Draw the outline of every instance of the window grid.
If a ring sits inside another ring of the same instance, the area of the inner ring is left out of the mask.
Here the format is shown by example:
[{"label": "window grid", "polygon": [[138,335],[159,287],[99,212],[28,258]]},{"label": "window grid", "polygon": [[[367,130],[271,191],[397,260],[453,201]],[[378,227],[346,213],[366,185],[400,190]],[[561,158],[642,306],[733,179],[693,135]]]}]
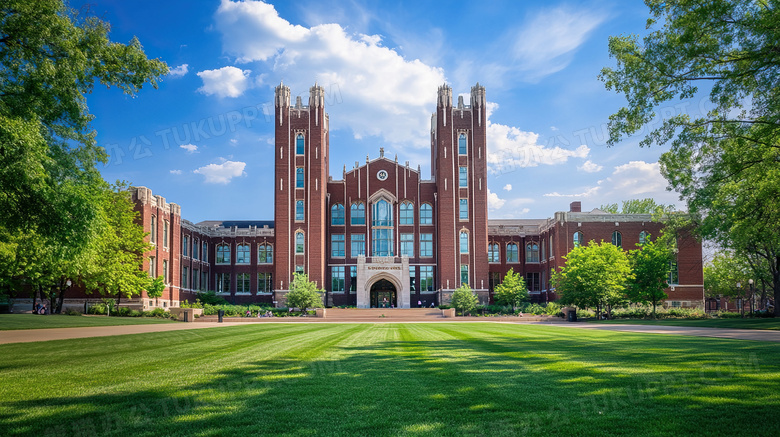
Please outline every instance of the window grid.
[{"label": "window grid", "polygon": [[365,256],[366,252],[365,251],[365,234],[351,234],[351,255],[353,258],[361,255]]},{"label": "window grid", "polygon": [[366,221],[365,214],[365,204],[355,202],[357,203],[353,203],[350,209],[350,219],[352,225],[365,225]]},{"label": "window grid", "polygon": [[331,257],[345,257],[345,234],[331,234]]},{"label": "window grid", "polygon": [[425,225],[429,225],[433,223],[432,205],[425,203],[420,206],[420,224]]},{"label": "window grid", "polygon": [[249,264],[251,260],[250,244],[237,244],[236,255],[237,253],[236,260],[236,264]]},{"label": "window grid", "polygon": [[345,291],[345,266],[332,266],[331,269],[331,291],[336,292],[341,292]]},{"label": "window grid", "polygon": [[403,233],[400,235],[401,251],[401,256],[406,255],[410,258],[414,257],[414,233]]},{"label": "window grid", "polygon": [[226,244],[221,244],[217,246],[216,264],[226,264],[230,263],[230,246]]},{"label": "window grid", "polygon": [[515,263],[519,262],[519,254],[518,245],[514,243],[508,243],[506,247],[507,256],[506,254],[507,263]]},{"label": "window grid", "polygon": [[433,257],[433,233],[420,233],[420,257]]},{"label": "window grid", "polygon": [[344,206],[339,203],[332,206],[331,211],[331,225],[345,225],[345,213]]}]

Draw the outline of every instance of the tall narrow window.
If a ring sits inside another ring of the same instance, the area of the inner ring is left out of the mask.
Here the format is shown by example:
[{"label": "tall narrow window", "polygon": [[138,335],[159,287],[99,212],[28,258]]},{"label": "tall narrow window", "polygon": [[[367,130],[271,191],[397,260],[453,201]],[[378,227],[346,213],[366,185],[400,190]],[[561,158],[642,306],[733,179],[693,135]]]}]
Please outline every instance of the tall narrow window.
[{"label": "tall narrow window", "polygon": [[332,266],[331,269],[331,291],[336,292],[341,292],[345,291],[345,266]]},{"label": "tall narrow window", "polygon": [[526,246],[526,263],[539,263],[539,245],[536,243],[528,243]]},{"label": "tall narrow window", "polygon": [[462,155],[466,155],[467,153],[467,139],[465,134],[461,133],[459,136],[458,142],[459,148],[459,154]]},{"label": "tall narrow window", "polygon": [[469,253],[469,243],[468,232],[464,231],[460,231],[460,252],[461,254],[465,254]]},{"label": "tall narrow window", "polygon": [[643,230],[643,231],[640,232],[639,237],[639,245],[644,244],[647,242],[649,235],[649,233]]},{"label": "tall narrow window", "polygon": [[199,288],[199,277],[200,273],[199,269],[193,269],[192,274],[192,289],[194,290],[198,290]]},{"label": "tall narrow window", "polygon": [[304,153],[304,137],[302,134],[298,134],[296,138],[296,154],[301,155]]},{"label": "tall narrow window", "polygon": [[304,171],[303,167],[297,167],[296,170],[296,188],[303,188],[304,186]]},{"label": "tall narrow window", "polygon": [[620,248],[622,248],[622,235],[619,231],[614,231],[612,234],[612,244]]},{"label": "tall narrow window", "polygon": [[467,265],[461,265],[461,272],[460,277],[461,285],[468,285],[469,283],[469,266]]},{"label": "tall narrow window", "polygon": [[540,256],[541,256],[541,260],[546,260],[546,245],[544,240],[542,240],[542,242],[540,244],[540,249],[541,253]]},{"label": "tall narrow window", "polygon": [[393,256],[393,216],[392,205],[387,201],[383,199],[374,203],[373,207],[372,222],[372,255],[377,256]]},{"label": "tall narrow window", "polygon": [[169,221],[165,220],[163,222],[163,237],[162,235],[163,241],[163,246],[164,248],[168,248],[169,238]]},{"label": "tall narrow window", "polygon": [[433,234],[429,233],[420,233],[420,257],[433,257]]},{"label": "tall narrow window", "polygon": [[155,278],[157,277],[157,270],[156,257],[151,256],[153,257],[149,257],[149,273],[150,277]]},{"label": "tall narrow window", "polygon": [[407,255],[410,259],[414,257],[414,233],[401,233],[400,236],[401,251],[401,255]]},{"label": "tall narrow window", "polygon": [[506,247],[506,253],[507,251],[506,260],[507,263],[515,263],[519,261],[519,254],[518,245],[514,243],[508,243]]},{"label": "tall narrow window", "polygon": [[331,257],[345,257],[345,234],[331,234]]},{"label": "tall narrow window", "polygon": [[168,273],[168,262],[167,260],[163,260],[162,263],[162,270],[163,268],[162,274],[164,281],[167,284],[169,282]]},{"label": "tall narrow window", "polygon": [[197,260],[199,255],[198,256],[198,252],[199,244],[200,244],[198,239],[193,239],[192,252],[192,258]]},{"label": "tall narrow window", "polygon": [[236,278],[237,280],[237,284],[236,293],[242,293],[246,294],[251,293],[250,282],[250,275],[247,273],[239,273]]},{"label": "tall narrow window", "polygon": [[221,264],[230,264],[230,246],[226,244],[221,244],[217,246],[216,263]]},{"label": "tall narrow window", "polygon": [[426,225],[430,225],[433,221],[432,206],[426,203],[423,203],[420,208],[420,224]]},{"label": "tall narrow window", "polygon": [[462,198],[461,200],[460,198],[459,209],[459,216],[460,220],[468,220],[468,200],[464,198]]},{"label": "tall narrow window", "polygon": [[491,243],[488,247],[488,261],[491,263],[496,263],[500,262],[500,245],[497,243]]},{"label": "tall narrow window", "polygon": [[269,264],[273,262],[273,249],[271,245],[266,245],[262,244],[258,246],[258,264]]},{"label": "tall narrow window", "polygon": [[182,255],[185,257],[189,257],[189,237],[185,234],[182,238]]},{"label": "tall narrow window", "polygon": [[573,234],[573,244],[575,248],[580,246],[584,244],[584,237],[582,231],[578,231]]},{"label": "tall narrow window", "polygon": [[356,292],[357,280],[357,266],[352,265],[351,267],[350,265],[350,292],[352,293]]},{"label": "tall narrow window", "polygon": [[153,245],[157,243],[157,219],[155,215],[151,215],[150,226],[151,224],[150,235],[150,241]]},{"label": "tall narrow window", "polygon": [[262,273],[258,273],[258,293],[269,293],[273,291],[273,286],[272,273],[266,273],[260,272]]},{"label": "tall narrow window", "polygon": [[468,186],[468,168],[465,166],[460,166],[459,169],[459,187],[464,188]]},{"label": "tall narrow window", "polygon": [[535,292],[540,291],[540,274],[537,272],[529,272],[526,276],[526,283],[528,291]]},{"label": "tall narrow window", "polygon": [[344,206],[339,203],[333,205],[331,209],[331,225],[345,225],[345,216],[344,218],[345,213]]},{"label": "tall narrow window", "polygon": [[250,244],[238,244],[237,246],[236,253],[237,257],[236,258],[236,263],[241,264],[246,264],[250,263],[251,258],[250,251]]},{"label": "tall narrow window", "polygon": [[303,200],[297,200],[296,203],[295,216],[295,220],[298,221],[303,221],[304,219],[304,204]]},{"label": "tall narrow window", "polygon": [[208,261],[208,243],[205,241],[204,240],[202,244],[201,259],[204,261]]},{"label": "tall narrow window", "polygon": [[365,234],[351,234],[351,257],[355,258],[361,255],[366,256],[365,245]]},{"label": "tall narrow window", "polygon": [[435,291],[434,276],[434,266],[420,266],[420,291]]},{"label": "tall narrow window", "polygon": [[304,235],[303,232],[296,232],[295,237],[295,252],[296,254],[300,254],[304,253],[305,247],[304,239]]},{"label": "tall narrow window", "polygon": [[413,203],[409,202],[403,202],[400,206],[400,212],[399,225],[414,225],[414,207]]},{"label": "tall narrow window", "polygon": [[553,235],[550,235],[549,242],[549,255],[550,257],[554,257],[554,252]]},{"label": "tall narrow window", "polygon": [[230,273],[218,273],[216,276],[216,292],[222,294],[230,294]]},{"label": "tall narrow window", "polygon": [[414,293],[417,290],[416,285],[416,267],[414,266],[409,266],[410,287],[410,292]]},{"label": "tall narrow window", "polygon": [[365,225],[365,204],[358,202],[356,202],[351,205],[350,213],[351,225]]}]

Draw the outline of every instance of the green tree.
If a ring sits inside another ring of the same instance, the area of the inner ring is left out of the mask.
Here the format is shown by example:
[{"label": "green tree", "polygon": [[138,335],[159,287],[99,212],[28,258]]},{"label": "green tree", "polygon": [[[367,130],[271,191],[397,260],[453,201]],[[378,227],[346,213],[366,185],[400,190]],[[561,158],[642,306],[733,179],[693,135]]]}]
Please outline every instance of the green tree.
[{"label": "green tree", "polygon": [[322,294],[324,290],[318,289],[315,283],[309,280],[308,275],[299,273],[295,273],[292,283],[290,285],[290,290],[287,295],[287,305],[291,308],[298,308],[305,313],[310,308],[320,308],[323,306],[322,301]]},{"label": "green tree", "polygon": [[36,240],[37,253],[16,264],[16,275],[35,281],[46,280],[39,288],[61,282],[62,276],[61,266],[72,266],[101,228],[101,196],[106,185],[95,165],[106,160],[106,152],[97,146],[85,97],[97,82],[106,86],[114,86],[133,96],[146,82],[156,87],[158,79],[167,73],[167,66],[161,61],[148,59],[136,38],[126,45],[112,42],[108,39],[109,25],[94,17],[82,17],[58,0],[6,0],[0,7],[0,236],[2,244],[16,244],[9,236],[24,235]]},{"label": "green tree", "polygon": [[461,311],[463,315],[469,314],[475,310],[479,302],[476,295],[469,286],[470,285],[464,283],[464,284],[453,292],[451,300],[452,305],[457,311]]},{"label": "green tree", "polygon": [[[706,113],[695,115],[680,113],[665,120],[642,140],[642,145],[671,143],[671,147],[660,159],[662,172],[674,190],[679,192],[702,236],[713,239],[725,248],[765,260],[776,301],[780,302],[780,142],[780,88],[776,85],[780,72],[780,54],[778,50],[777,25],[780,20],[780,9],[772,2],[741,0],[718,0],[703,2],[688,0],[645,0],[651,14],[647,27],[660,26],[640,40],[635,36],[610,37],[609,52],[617,61],[617,68],[604,68],[600,76],[607,88],[626,94],[628,105],[609,118],[610,145],[638,131],[655,117],[655,108],[677,98],[684,99],[709,93],[709,109]],[[775,315],[780,317],[780,305],[775,305]],[[699,86],[707,86],[701,93]]]},{"label": "green tree", "polygon": [[643,199],[633,199],[625,201],[622,201],[622,208],[619,208],[617,203],[602,205],[598,208],[606,212],[614,214],[657,214],[665,212],[669,212],[673,210],[675,206],[658,204],[653,198],[645,198]]},{"label": "green tree", "polygon": [[627,255],[619,248],[609,243],[602,242],[598,243],[591,241],[588,245],[576,247],[566,257],[566,265],[553,275],[553,281],[556,287],[556,291],[561,297],[561,304],[595,308],[599,311],[603,308],[607,310],[610,318],[612,308],[623,305],[627,301],[626,294],[626,289],[633,276]]},{"label": "green tree", "polygon": [[147,297],[155,299],[155,306],[157,306],[157,299],[162,296],[166,286],[164,277],[161,275],[154,278],[148,277],[147,282],[146,289]]},{"label": "green tree", "polygon": [[524,278],[518,273],[515,274],[512,267],[507,273],[501,283],[495,287],[494,298],[497,304],[511,306],[514,313],[517,305],[528,298],[528,293],[526,284]]},{"label": "green tree", "polygon": [[629,282],[628,294],[630,301],[634,303],[651,304],[653,317],[656,318],[656,307],[660,301],[667,298],[665,290],[668,286],[667,281],[670,270],[670,264],[673,259],[673,252],[663,240],[651,242],[648,238],[644,244],[639,245],[638,249],[629,251],[628,255],[634,278]]}]

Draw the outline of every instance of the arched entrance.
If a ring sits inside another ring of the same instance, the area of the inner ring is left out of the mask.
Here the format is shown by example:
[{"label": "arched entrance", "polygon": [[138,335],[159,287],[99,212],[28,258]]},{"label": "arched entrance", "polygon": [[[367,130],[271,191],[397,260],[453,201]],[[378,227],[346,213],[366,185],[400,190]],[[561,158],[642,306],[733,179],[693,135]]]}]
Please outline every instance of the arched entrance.
[{"label": "arched entrance", "polygon": [[397,290],[393,283],[385,279],[380,279],[371,286],[370,293],[370,308],[384,308],[397,307]]}]

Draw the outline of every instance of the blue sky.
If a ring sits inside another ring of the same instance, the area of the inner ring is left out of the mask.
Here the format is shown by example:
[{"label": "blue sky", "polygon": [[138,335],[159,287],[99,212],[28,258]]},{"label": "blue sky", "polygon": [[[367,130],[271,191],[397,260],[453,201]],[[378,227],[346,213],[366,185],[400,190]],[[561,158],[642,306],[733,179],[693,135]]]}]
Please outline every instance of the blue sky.
[{"label": "blue sky", "polygon": [[[342,169],[378,156],[380,147],[385,147],[386,155],[422,168],[423,178],[430,177],[429,126],[439,84],[449,83],[455,95],[468,93],[476,81],[485,86],[490,109],[488,130],[490,218],[547,218],[579,199],[585,210],[627,199],[651,197],[662,203],[678,203],[676,194],[667,192],[656,161],[666,147],[639,148],[639,135],[611,148],[606,148],[606,121],[625,101],[623,96],[607,91],[597,77],[602,67],[615,65],[606,52],[609,35],[644,34],[648,11],[641,2],[559,2],[551,1],[459,2],[299,1],[278,3],[218,1],[89,1],[90,11],[112,24],[111,40],[125,43],[137,35],[149,57],[164,59],[172,69],[156,90],[148,86],[133,98],[99,86],[87,97],[98,141],[112,156],[102,171],[105,178],[144,186],[182,206],[182,217],[195,222],[210,219],[271,219],[273,215],[273,89],[281,80],[306,101],[309,87],[316,82],[325,86],[330,117],[331,177],[341,179]],[[689,101],[659,109],[660,117],[683,111],[693,114],[700,109],[697,102]]]}]

